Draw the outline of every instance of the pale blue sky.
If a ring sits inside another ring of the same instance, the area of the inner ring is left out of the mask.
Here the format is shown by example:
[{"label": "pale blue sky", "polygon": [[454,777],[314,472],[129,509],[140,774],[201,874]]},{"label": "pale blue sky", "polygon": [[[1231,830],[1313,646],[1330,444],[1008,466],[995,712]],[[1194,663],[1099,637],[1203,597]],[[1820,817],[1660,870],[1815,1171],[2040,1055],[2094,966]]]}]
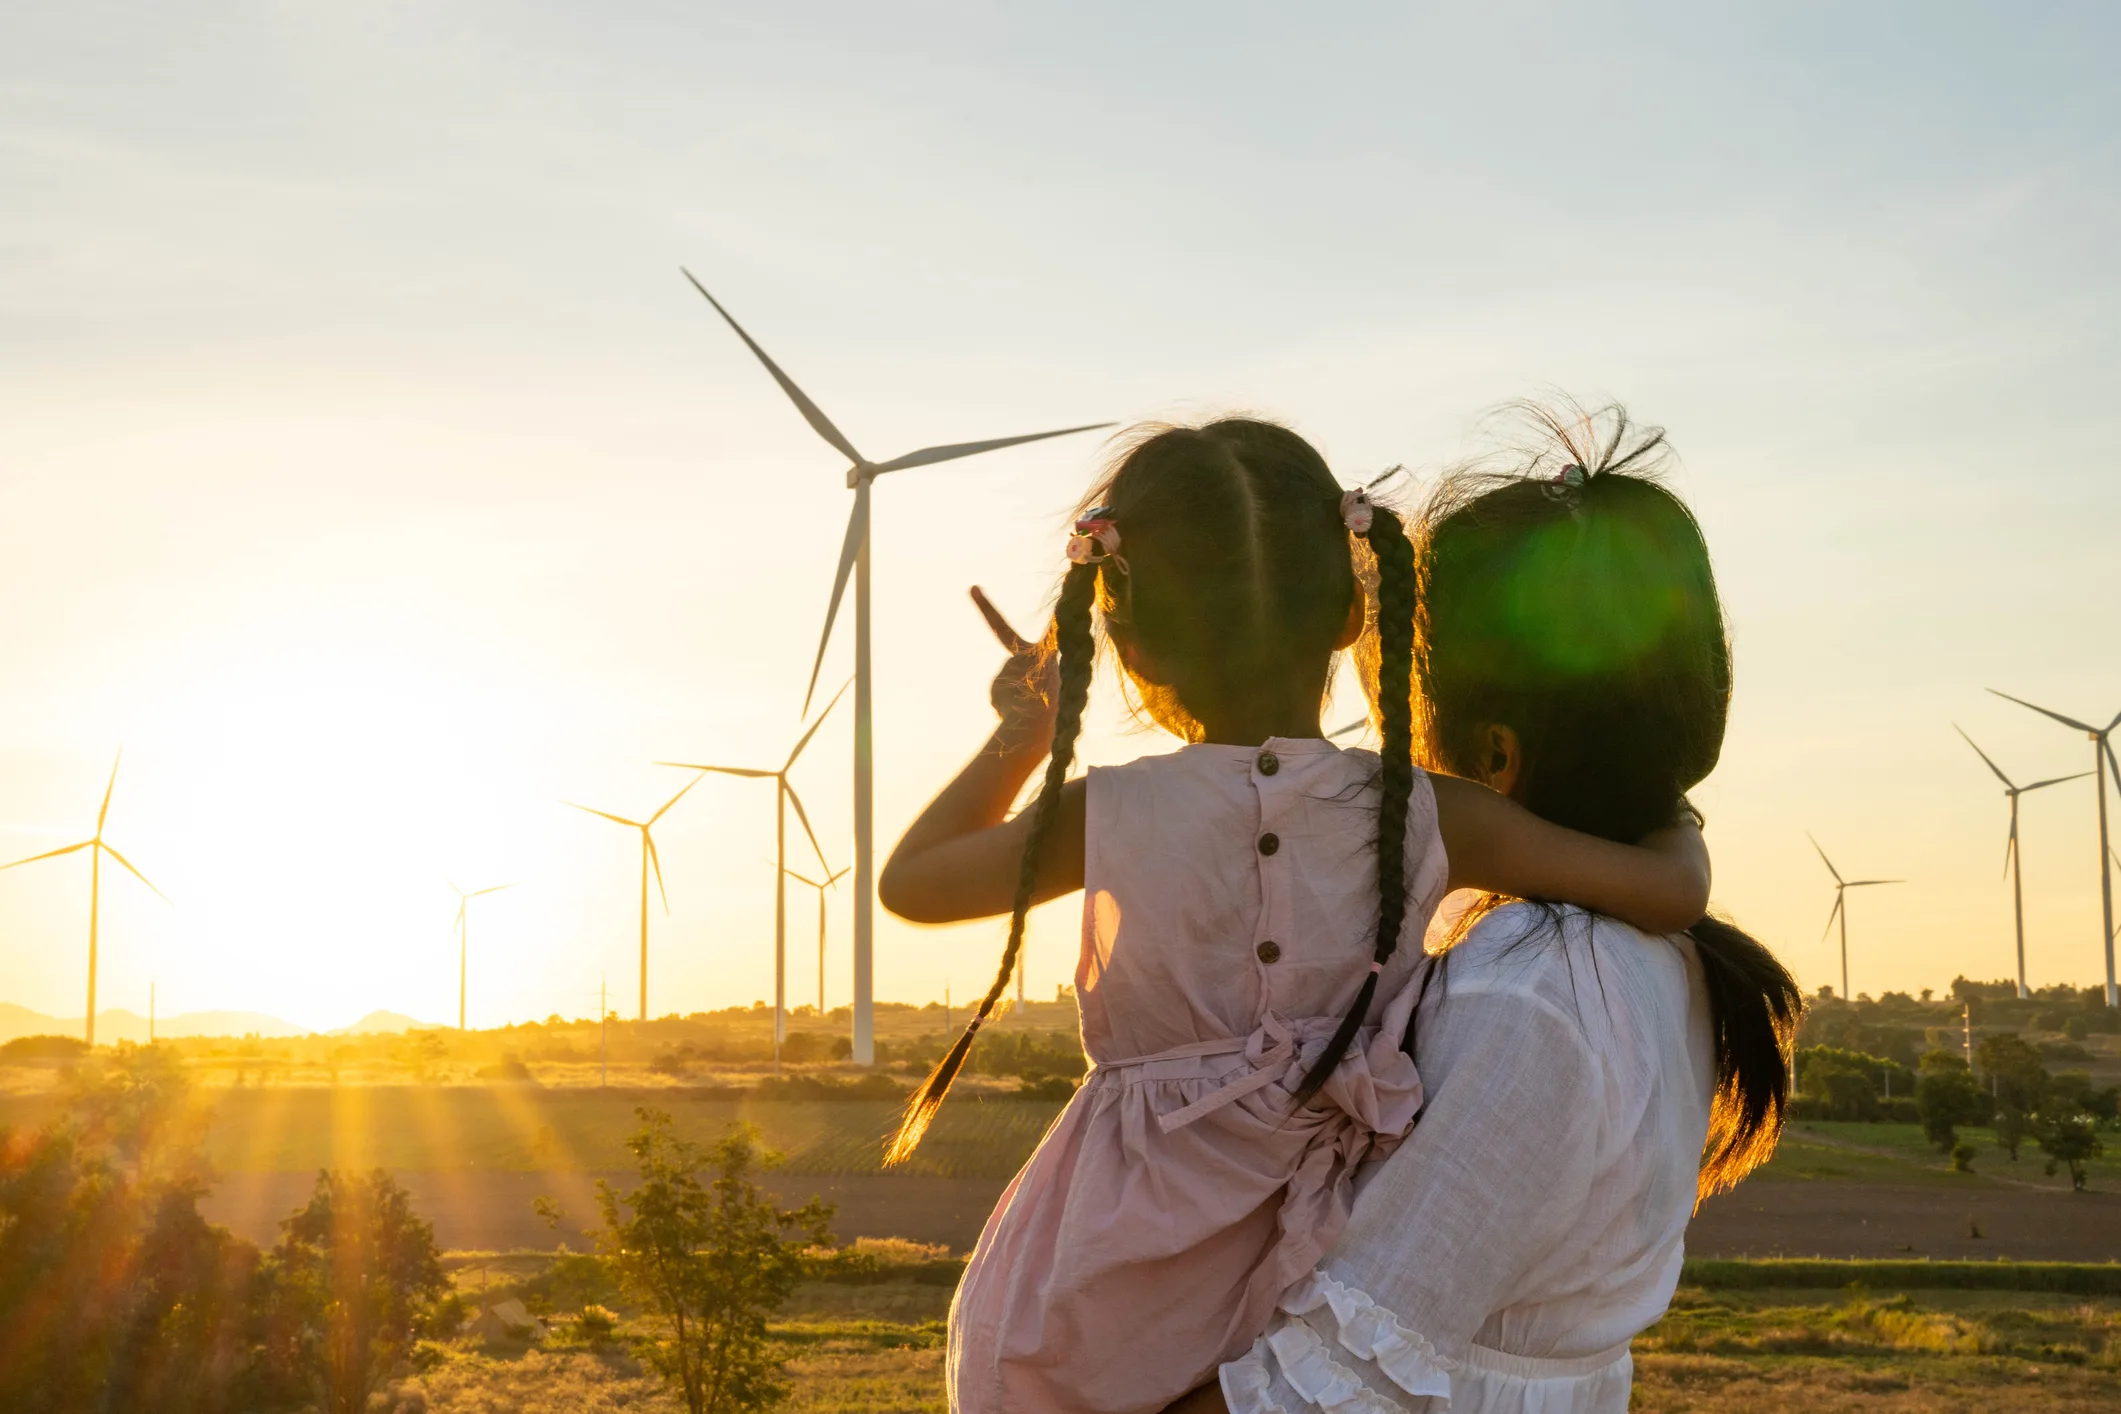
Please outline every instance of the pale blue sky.
[{"label": "pale blue sky", "polygon": [[[26,3],[0,13],[0,591],[0,853],[33,853],[79,834],[118,742],[130,750],[112,835],[179,906],[109,890],[104,999],[138,1008],[157,974],[165,1007],[253,1006],[322,1026],[379,1005],[441,1017],[454,1006],[448,875],[527,879],[492,908],[474,964],[474,1021],[589,1010],[600,970],[631,996],[629,846],[552,805],[562,794],[626,812],[674,790],[654,756],[771,757],[790,737],[847,501],[837,465],[675,271],[689,263],[867,452],[1093,420],[1250,408],[1292,421],[1349,475],[1399,460],[1430,470],[1471,447],[1482,408],[1547,387],[1616,398],[1670,428],[1720,564],[1736,635],[1741,690],[1724,766],[1706,787],[1724,902],[1817,983],[1835,979],[1812,829],[1849,871],[1911,879],[1857,900],[1855,986],[1921,986],[2009,968],[2002,806],[1952,720],[2025,778],[2080,769],[2089,749],[1980,690],[1999,685],[2083,717],[2121,712],[2115,573],[2121,101],[2109,70],[2121,24],[2106,7],[1537,7],[883,7],[106,5]],[[975,579],[1028,619],[1058,567],[1058,517],[1092,472],[1087,438],[891,479],[878,488],[880,831],[892,835],[980,732],[990,652],[960,590]],[[674,914],[657,935],[656,1011],[768,996],[768,793],[724,785],[695,792],[665,838]],[[2036,982],[2100,973],[2091,790],[2070,785],[2027,801],[2029,947]],[[77,1013],[85,872],[62,864],[0,876],[0,998]],[[880,935],[880,993],[912,999],[983,982],[998,930],[889,927]],[[801,780],[845,862],[845,732],[828,728]],[[1044,993],[1069,973],[1070,921],[1041,924],[1032,981]],[[834,915],[833,1001],[846,1000],[843,910]],[[1117,760],[1152,743],[1103,731],[1094,759]]]}]

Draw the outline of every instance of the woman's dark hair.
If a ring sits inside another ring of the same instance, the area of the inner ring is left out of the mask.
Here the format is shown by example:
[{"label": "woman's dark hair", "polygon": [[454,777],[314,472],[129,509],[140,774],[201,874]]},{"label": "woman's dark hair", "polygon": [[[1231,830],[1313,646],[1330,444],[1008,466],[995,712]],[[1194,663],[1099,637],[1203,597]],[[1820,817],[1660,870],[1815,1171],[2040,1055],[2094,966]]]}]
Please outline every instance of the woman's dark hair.
[{"label": "woman's dark hair", "polygon": [[[1048,650],[1058,654],[1057,720],[1052,750],[1032,815],[1001,967],[970,1023],[913,1097],[885,1159],[894,1164],[913,1152],[1016,966],[1038,863],[1073,755],[1098,649],[1094,618],[1118,652],[1139,710],[1186,741],[1203,740],[1202,719],[1257,691],[1257,683],[1312,677],[1322,701],[1331,683],[1334,654],[1357,591],[1356,550],[1341,510],[1342,490],[1316,449],[1286,428],[1251,418],[1226,418],[1198,427],[1147,426],[1137,430],[1086,502],[1119,528],[1120,553],[1069,567],[1060,587]],[[1379,641],[1375,653],[1384,682],[1382,794],[1378,837],[1379,921],[1372,955],[1380,966],[1395,952],[1407,910],[1404,838],[1413,774],[1411,699],[1414,587],[1413,550],[1397,516],[1379,506],[1365,538],[1376,565]],[[1369,971],[1336,1035],[1308,1071],[1297,1098],[1308,1101],[1337,1065],[1375,997],[1377,972]]]},{"label": "woman's dark hair", "polygon": [[[1508,454],[1508,471],[1476,467],[1446,476],[1422,518],[1413,674],[1426,762],[1452,774],[1482,780],[1491,768],[1488,727],[1508,725],[1520,741],[1519,801],[1547,820],[1604,838],[1632,842],[1676,819],[1686,795],[1716,764],[1724,737],[1732,679],[1727,632],[1705,541],[1692,514],[1657,478],[1667,451],[1662,429],[1633,427],[1624,410],[1517,406],[1536,436]],[[1788,1102],[1787,1054],[1803,1004],[1796,982],[1766,948],[1728,921],[1709,916],[1689,930],[1705,972],[1719,1084],[1701,1182],[1703,1195],[1728,1187],[1772,1153]]]}]

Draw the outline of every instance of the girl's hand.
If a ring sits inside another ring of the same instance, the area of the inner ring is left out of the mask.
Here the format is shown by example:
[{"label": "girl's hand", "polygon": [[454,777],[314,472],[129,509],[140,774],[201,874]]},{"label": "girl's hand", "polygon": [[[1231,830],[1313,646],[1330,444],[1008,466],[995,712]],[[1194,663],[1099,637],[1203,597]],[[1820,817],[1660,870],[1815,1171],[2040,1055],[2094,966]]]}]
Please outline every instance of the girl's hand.
[{"label": "girl's hand", "polygon": [[978,586],[969,590],[974,603],[1009,656],[990,685],[990,700],[1002,723],[998,731],[1007,750],[1044,756],[1051,747],[1058,710],[1058,657],[1041,644],[1025,639],[1007,622]]}]

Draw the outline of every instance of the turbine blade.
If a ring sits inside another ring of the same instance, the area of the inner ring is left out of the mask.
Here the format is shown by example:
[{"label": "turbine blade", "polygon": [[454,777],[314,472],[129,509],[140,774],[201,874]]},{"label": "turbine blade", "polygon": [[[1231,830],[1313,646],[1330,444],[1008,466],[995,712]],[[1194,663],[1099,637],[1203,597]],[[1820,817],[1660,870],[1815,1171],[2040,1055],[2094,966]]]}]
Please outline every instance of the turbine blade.
[{"label": "turbine blade", "polygon": [[2006,850],[2001,877],[2008,878],[2018,847],[2018,822],[2014,811],[2007,838]]},{"label": "turbine blade", "polygon": [[686,278],[712,305],[755,355],[818,434],[857,465],[866,465],[865,460],[813,402],[766,353],[690,272],[680,267]]},{"label": "turbine blade", "polygon": [[802,715],[808,715],[822,665],[845,589],[867,531],[866,498],[858,497],[849,518],[822,634],[802,708]]},{"label": "turbine blade", "polygon": [[657,822],[702,779],[705,773],[701,773],[686,783],[681,789],[661,806],[649,819],[643,827],[645,829]]},{"label": "turbine blade", "polygon": [[2098,734],[2098,729],[2045,708],[2030,703],[1994,689],[1987,689],[1994,695],[1998,696],[2046,716],[2061,723],[2094,735]]},{"label": "turbine blade", "polygon": [[122,762],[122,747],[114,759],[112,771],[97,816],[96,834],[100,839],[110,805],[120,762]]},{"label": "turbine blade", "polygon": [[1842,912],[1843,902],[1843,895],[1838,889],[1836,900],[1822,933],[1822,941],[1831,934],[1836,921]]},{"label": "turbine blade", "polygon": [[2009,789],[2015,789],[2014,784],[1972,739],[1955,723],[1954,728],[1985,763],[1995,776]]},{"label": "turbine blade", "polygon": [[798,758],[852,684],[852,678],[848,683],[844,684],[803,735],[789,754],[780,774],[785,775],[786,771],[792,768]]},{"label": "turbine blade", "polygon": [[455,916],[452,929],[452,937],[462,931],[465,925],[467,905],[460,901],[460,906]]},{"label": "turbine blade", "polygon": [[660,867],[659,856],[650,831],[643,827],[642,834],[644,847],[652,866],[660,896],[667,916],[669,912],[667,893]]},{"label": "turbine blade", "polygon": [[172,902],[165,894],[150,881],[128,860],[113,847],[99,841],[98,846],[120,864],[137,879],[166,902]]},{"label": "turbine blade", "polygon": [[851,865],[844,867],[829,877],[826,882],[827,887],[831,887],[836,885],[837,881],[851,871]]},{"label": "turbine blade", "polygon": [[1862,879],[1864,880],[1848,881],[1845,887],[1855,887],[1906,883],[1905,879]]},{"label": "turbine blade", "polygon": [[1815,849],[1836,881],[1838,886],[1845,882],[1822,849],[1816,840],[1807,833],[1807,837],[1814,845]]},{"label": "turbine blade", "polygon": [[2081,772],[2066,776],[2039,781],[2024,787],[2020,789],[2021,794],[2042,788],[2083,778],[2096,773]]},{"label": "turbine blade", "polygon": [[791,868],[784,871],[791,877],[808,886],[822,890],[826,885],[810,878],[798,871]]},{"label": "turbine blade", "polygon": [[806,835],[813,846],[822,870],[829,871],[830,866],[823,853],[799,796],[792,786],[783,778],[781,785],[795,809]]},{"label": "turbine blade", "polygon": [[562,803],[607,820],[632,828],[642,828],[642,822],[635,821],[606,812],[572,802],[562,801]]},{"label": "turbine blade", "polygon": [[1359,733],[1371,724],[1366,716],[1350,721],[1335,729],[1328,734],[1328,739],[1337,739],[1343,736]]},{"label": "turbine blade", "polygon": [[1013,446],[1118,425],[1108,422],[975,442],[937,445],[912,452],[879,464],[871,469],[871,475],[963,458]]},{"label": "turbine blade", "polygon": [[513,888],[517,884],[511,883],[490,887],[474,891],[466,897],[481,896]]},{"label": "turbine blade", "polygon": [[93,839],[14,861],[5,865],[0,865],[0,870],[9,869],[35,862],[68,854],[89,848],[98,842]]},{"label": "turbine blade", "polygon": [[776,775],[774,771],[751,768],[742,768],[673,761],[654,761],[656,766],[693,770],[702,773],[724,774],[746,778],[767,778]]},{"label": "turbine blade", "polygon": [[2117,792],[2121,792],[2121,761],[2118,762],[2110,740],[2101,742]]}]

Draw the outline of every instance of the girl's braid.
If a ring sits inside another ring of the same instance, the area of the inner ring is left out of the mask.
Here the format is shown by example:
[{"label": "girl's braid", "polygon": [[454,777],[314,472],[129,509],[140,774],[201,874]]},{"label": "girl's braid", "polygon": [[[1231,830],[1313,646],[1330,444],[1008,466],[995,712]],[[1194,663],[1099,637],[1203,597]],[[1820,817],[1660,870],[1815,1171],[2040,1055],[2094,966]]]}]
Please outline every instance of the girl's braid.
[{"label": "girl's braid", "polygon": [[1381,729],[1381,797],[1377,836],[1379,918],[1373,951],[1373,969],[1366,975],[1355,1000],[1326,1047],[1305,1076],[1295,1098],[1300,1105],[1317,1095],[1348,1050],[1375,996],[1382,967],[1394,956],[1406,916],[1405,840],[1413,777],[1411,690],[1415,603],[1415,567],[1412,547],[1396,514],[1377,506],[1367,537],[1376,560],[1379,646],[1378,705]]},{"label": "girl's braid", "polygon": [[1041,856],[1072,761],[1095,664],[1091,617],[1099,567],[1098,562],[1073,564],[1064,577],[1055,610],[1055,645],[1058,656],[1058,704],[1054,736],[1040,794],[1031,809],[1031,824],[1021,861],[1008,937],[999,972],[964,1031],[908,1103],[902,1123],[885,1151],[885,1164],[898,1164],[913,1154],[965,1060],[979,1030],[1003,994],[1017,962]]}]

